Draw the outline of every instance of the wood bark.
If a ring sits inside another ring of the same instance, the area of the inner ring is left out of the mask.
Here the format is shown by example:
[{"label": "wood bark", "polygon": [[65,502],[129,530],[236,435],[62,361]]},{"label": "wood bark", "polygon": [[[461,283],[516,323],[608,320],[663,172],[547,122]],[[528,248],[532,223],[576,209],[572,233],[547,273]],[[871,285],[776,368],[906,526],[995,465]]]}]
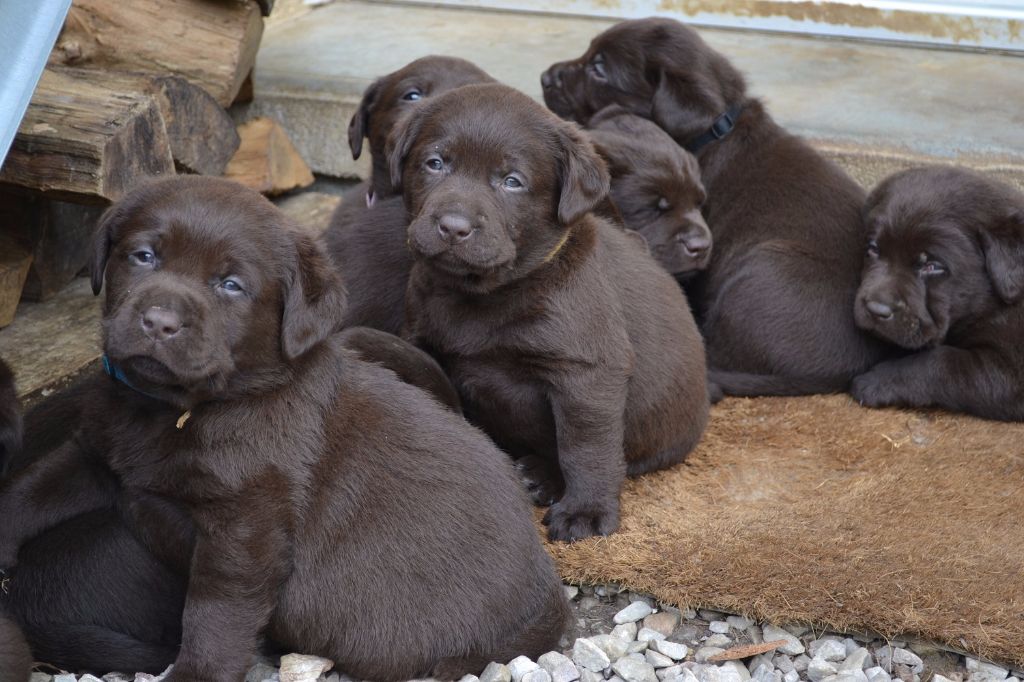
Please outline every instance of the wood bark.
[{"label": "wood bark", "polygon": [[32,259],[32,255],[28,250],[24,249],[11,238],[0,234],[0,328],[5,327],[13,321],[15,313]]},{"label": "wood bark", "polygon": [[241,140],[240,147],[226,168],[224,176],[263,193],[273,195],[300,187],[305,187],[313,183],[314,178],[308,166],[298,153],[282,127],[272,119],[260,117],[242,124],[238,129]]},{"label": "wood bark", "polygon": [[261,10],[257,3],[246,0],[75,0],[49,62],[55,64],[179,75],[209,92],[223,108],[230,105],[253,66],[263,29]]},{"label": "wood bark", "polygon": [[136,92],[111,92],[103,87],[46,70],[41,79],[0,173],[0,182],[48,193],[54,196],[101,203],[117,199],[144,177],[173,173],[174,165],[164,122],[158,105],[152,96]]}]

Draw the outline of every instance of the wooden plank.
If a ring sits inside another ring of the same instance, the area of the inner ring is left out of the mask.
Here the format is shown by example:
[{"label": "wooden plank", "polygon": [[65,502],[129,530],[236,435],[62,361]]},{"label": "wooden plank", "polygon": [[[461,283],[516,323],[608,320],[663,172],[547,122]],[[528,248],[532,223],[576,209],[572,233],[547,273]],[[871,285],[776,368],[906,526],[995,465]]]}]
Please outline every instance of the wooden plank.
[{"label": "wooden plank", "polygon": [[141,92],[152,96],[160,107],[173,159],[178,171],[220,176],[240,144],[235,124],[229,115],[209,93],[180,76],[166,75],[162,76],[141,72],[126,72],[73,67],[50,66],[55,77],[69,81],[82,81],[113,92]]},{"label": "wooden plank", "polygon": [[342,201],[341,196],[320,192],[308,191],[283,198],[275,202],[279,209],[301,228],[315,238],[319,238],[326,230],[330,223],[331,216]]},{"label": "wooden plank", "polygon": [[0,235],[0,328],[5,327],[13,321],[15,313],[32,259],[32,255],[28,250],[23,248],[10,237]]},{"label": "wooden plank", "polygon": [[116,200],[142,178],[173,173],[174,165],[163,119],[154,97],[138,92],[115,92],[47,70],[41,79],[0,173],[0,182],[49,193],[55,196],[97,202]]},{"label": "wooden plank", "polygon": [[300,187],[306,187],[313,183],[314,178],[308,166],[297,151],[280,124],[272,119],[261,117],[242,124],[238,129],[241,141],[238,151],[228,164],[224,176],[263,193],[275,195]]},{"label": "wooden plank", "polygon": [[56,64],[179,75],[209,92],[223,108],[230,105],[253,66],[263,29],[262,9],[254,2],[243,0],[75,0],[50,59],[50,64]]}]

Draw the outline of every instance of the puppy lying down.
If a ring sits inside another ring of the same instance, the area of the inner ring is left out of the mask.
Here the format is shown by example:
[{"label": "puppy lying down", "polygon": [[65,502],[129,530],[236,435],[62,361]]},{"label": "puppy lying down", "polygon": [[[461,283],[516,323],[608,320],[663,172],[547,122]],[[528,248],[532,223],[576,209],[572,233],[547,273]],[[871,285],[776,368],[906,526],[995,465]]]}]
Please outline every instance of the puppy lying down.
[{"label": "puppy lying down", "polygon": [[[533,527],[528,507],[506,457],[485,437],[452,412],[382,368],[359,361],[334,334],[344,310],[344,291],[326,256],[262,197],[227,181],[186,176],[154,183],[131,193],[105,214],[97,234],[92,272],[94,291],[107,286],[103,318],[104,349],[115,376],[89,401],[78,437],[44,466],[27,468],[5,487],[0,503],[0,566],[12,566],[20,543],[41,525],[82,513],[104,500],[86,493],[56,505],[40,492],[90,457],[102,458],[116,476],[127,504],[151,494],[183,506],[195,527],[181,649],[169,680],[241,681],[263,635],[282,648],[330,657],[341,671],[362,679],[397,680],[428,676],[451,679],[480,670],[488,661],[541,653],[556,645],[568,610],[561,585]],[[383,658],[365,642],[391,641],[395,655]],[[402,619],[378,609],[380,603],[396,604]]]},{"label": "puppy lying down", "polygon": [[523,465],[537,502],[553,503],[545,518],[550,538],[567,541],[615,531],[619,522],[619,494],[624,478],[681,462],[700,439],[709,412],[703,346],[680,288],[635,240],[590,212],[607,198],[609,179],[603,163],[575,126],[562,121],[527,96],[503,85],[481,84],[456,89],[425,102],[397,134],[391,159],[393,185],[402,187],[410,213],[409,242],[415,256],[407,297],[408,338],[435,354],[459,391],[466,415],[482,427]]},{"label": "puppy lying down", "polygon": [[937,406],[993,419],[1024,420],[1024,194],[977,173],[957,168],[938,167],[909,170],[886,179],[869,197],[865,210],[868,246],[855,307],[857,325],[911,352],[906,357],[881,363],[853,380],[851,394],[865,405]]}]

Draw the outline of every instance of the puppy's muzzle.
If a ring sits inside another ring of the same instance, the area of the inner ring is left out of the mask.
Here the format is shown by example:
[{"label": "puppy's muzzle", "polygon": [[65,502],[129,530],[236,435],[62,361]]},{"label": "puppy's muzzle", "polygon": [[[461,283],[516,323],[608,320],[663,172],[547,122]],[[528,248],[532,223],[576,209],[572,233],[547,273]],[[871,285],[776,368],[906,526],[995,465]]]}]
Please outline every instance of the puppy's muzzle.
[{"label": "puppy's muzzle", "polygon": [[154,306],[145,310],[141,316],[141,322],[144,333],[152,340],[158,342],[164,342],[178,335],[183,325],[180,315],[173,310]]}]

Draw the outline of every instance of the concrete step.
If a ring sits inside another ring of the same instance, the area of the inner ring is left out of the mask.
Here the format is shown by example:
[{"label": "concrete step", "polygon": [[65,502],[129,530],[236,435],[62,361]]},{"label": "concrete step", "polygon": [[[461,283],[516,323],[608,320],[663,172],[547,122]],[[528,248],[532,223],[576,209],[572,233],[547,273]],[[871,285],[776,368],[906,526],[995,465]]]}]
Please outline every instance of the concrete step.
[{"label": "concrete step", "polygon": [[[1024,57],[751,32],[704,29],[702,33],[709,43],[730,57],[747,76],[753,93],[764,98],[778,122],[807,138],[846,167],[867,187],[900,168],[931,162],[956,162],[994,173],[1024,188]],[[499,79],[540,99],[539,73],[552,62],[576,56],[613,20],[454,8],[437,8],[355,0],[339,0],[300,16],[271,24],[265,32],[254,76],[255,100],[241,116],[268,115],[279,118],[314,171],[335,176],[362,176],[368,167],[365,159],[353,163],[346,142],[347,124],[366,86],[376,78],[426,54],[450,54],[470,59]]]}]

